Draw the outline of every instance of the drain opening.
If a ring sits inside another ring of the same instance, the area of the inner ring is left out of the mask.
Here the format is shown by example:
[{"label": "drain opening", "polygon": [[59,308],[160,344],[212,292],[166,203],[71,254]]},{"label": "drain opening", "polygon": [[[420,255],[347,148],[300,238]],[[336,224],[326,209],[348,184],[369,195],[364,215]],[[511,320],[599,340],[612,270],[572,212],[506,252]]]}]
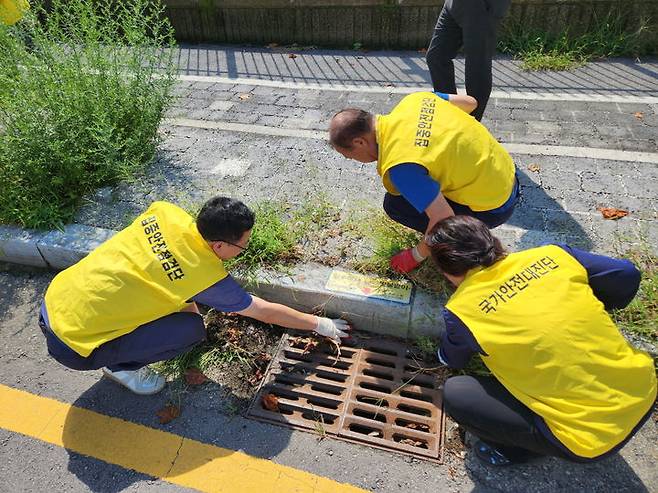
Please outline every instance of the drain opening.
[{"label": "drain opening", "polygon": [[365,375],[392,381],[394,380],[394,378],[391,374],[373,370],[371,369],[365,369],[361,372]]},{"label": "drain opening", "polygon": [[383,434],[381,430],[374,428],[369,427],[364,425],[353,423],[349,425],[349,430],[354,432],[372,437],[379,438],[383,438]]},{"label": "drain opening", "polygon": [[417,400],[431,403],[432,401],[432,397],[430,396],[414,392],[402,390],[400,393],[401,396]]},{"label": "drain opening", "polygon": [[366,349],[370,351],[379,353],[380,354],[388,355],[393,356],[397,356],[398,354],[395,350],[387,349],[389,348],[384,348],[373,346],[368,346]]},{"label": "drain opening", "polygon": [[431,411],[426,409],[408,405],[400,403],[397,407],[398,410],[409,413],[424,416],[431,417]]},{"label": "drain opening", "polygon": [[352,410],[352,414],[360,417],[385,423],[387,422],[386,418],[382,412],[377,413],[364,410],[362,409],[356,408]]},{"label": "drain opening", "polygon": [[401,427],[407,428],[423,432],[430,433],[430,428],[427,424],[419,423],[400,418],[395,419],[395,424]]},{"label": "drain opening", "polygon": [[311,384],[311,389],[318,392],[328,393],[333,395],[340,396],[345,389],[338,387],[331,386],[326,384],[316,383]]},{"label": "drain opening", "polygon": [[329,409],[337,410],[339,406],[339,402],[329,400],[315,397],[311,398],[306,398],[307,402],[312,405]]},{"label": "drain opening", "polygon": [[343,383],[348,379],[348,375],[339,374],[331,373],[326,373],[322,371],[319,371],[315,373],[318,378],[322,378],[323,379],[341,383]]},{"label": "drain opening", "polygon": [[425,449],[429,449],[428,443],[425,441],[410,437],[400,434],[394,434],[393,439],[395,442],[419,448]]},{"label": "drain opening", "polygon": [[391,388],[367,382],[359,382],[359,386],[365,389],[371,390],[384,393],[390,394],[391,392]]},{"label": "drain opening", "polygon": [[381,360],[376,358],[370,357],[368,357],[364,360],[367,362],[375,365],[384,366],[390,368],[394,368],[396,367],[395,363],[389,361]]},{"label": "drain opening", "polygon": [[323,423],[327,425],[333,425],[337,417],[333,415],[317,412],[306,412],[302,413],[302,417],[307,420],[320,423],[321,424]]},{"label": "drain opening", "polygon": [[387,400],[383,399],[379,399],[374,397],[361,395],[357,395],[356,398],[357,401],[362,403],[374,405],[380,407],[388,408],[389,404]]},{"label": "drain opening", "polygon": [[[343,347],[341,347],[340,355],[342,358],[351,359],[356,353],[357,352],[351,350],[347,350]],[[327,347],[329,348],[325,348],[320,352],[323,354],[328,355],[333,357],[337,356],[337,353],[334,348],[333,348]]]},{"label": "drain opening", "polygon": [[298,361],[315,365],[341,369],[342,370],[348,370],[352,364],[342,361],[330,360],[327,358],[318,359],[320,358],[315,358],[310,354],[302,354],[291,351],[286,350],[284,353],[286,358],[290,360]]},{"label": "drain opening", "polygon": [[423,379],[419,379],[417,374],[416,376],[412,375],[404,375],[402,380],[409,382],[409,384],[428,389],[434,390],[435,386],[433,382],[423,381]]}]

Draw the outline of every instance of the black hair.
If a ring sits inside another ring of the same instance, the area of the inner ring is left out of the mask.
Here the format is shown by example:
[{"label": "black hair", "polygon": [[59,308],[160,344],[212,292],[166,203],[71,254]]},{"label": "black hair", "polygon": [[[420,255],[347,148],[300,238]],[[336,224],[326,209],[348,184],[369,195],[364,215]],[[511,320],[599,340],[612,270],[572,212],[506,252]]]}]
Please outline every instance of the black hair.
[{"label": "black hair", "polygon": [[347,149],[351,149],[353,140],[370,132],[373,126],[372,122],[373,114],[363,110],[355,108],[348,108],[340,111],[333,116],[330,131],[330,142],[332,146]]},{"label": "black hair", "polygon": [[245,232],[253,228],[254,222],[254,213],[242,202],[232,198],[220,196],[215,196],[206,202],[201,209],[196,220],[197,227],[202,237],[207,241],[222,241],[235,242],[239,240]]},{"label": "black hair", "polygon": [[478,266],[488,267],[505,257],[506,253],[499,239],[492,235],[488,227],[482,221],[470,216],[459,215],[449,217],[437,222],[426,237],[426,241],[430,248],[432,258],[439,268],[445,273],[456,276],[464,275],[471,269]]}]

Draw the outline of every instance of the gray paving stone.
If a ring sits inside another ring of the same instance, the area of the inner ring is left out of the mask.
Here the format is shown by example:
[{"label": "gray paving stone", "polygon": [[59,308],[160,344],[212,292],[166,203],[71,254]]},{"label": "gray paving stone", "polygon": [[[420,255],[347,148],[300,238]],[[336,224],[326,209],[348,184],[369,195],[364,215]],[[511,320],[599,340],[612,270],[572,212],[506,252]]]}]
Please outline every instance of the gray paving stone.
[{"label": "gray paving stone", "polygon": [[585,191],[599,193],[611,193],[620,196],[626,195],[627,191],[622,179],[618,176],[613,176],[602,173],[597,173],[593,171],[584,171],[582,174],[582,189]]},{"label": "gray paving stone", "polygon": [[582,189],[581,181],[581,177],[577,172],[559,170],[561,171],[554,173],[549,172],[545,173],[542,173],[542,187],[547,190],[560,190],[577,191]]}]

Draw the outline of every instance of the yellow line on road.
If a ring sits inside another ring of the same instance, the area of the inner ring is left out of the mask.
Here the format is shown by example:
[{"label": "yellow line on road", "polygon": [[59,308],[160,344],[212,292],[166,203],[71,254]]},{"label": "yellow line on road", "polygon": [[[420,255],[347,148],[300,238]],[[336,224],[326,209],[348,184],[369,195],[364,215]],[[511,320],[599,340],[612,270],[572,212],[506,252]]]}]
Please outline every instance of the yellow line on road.
[{"label": "yellow line on road", "polygon": [[365,491],[358,488],[228,449],[222,448],[78,407],[9,387],[0,384],[0,427],[59,446],[78,453],[161,479],[174,484],[206,492],[273,493],[355,493]]}]

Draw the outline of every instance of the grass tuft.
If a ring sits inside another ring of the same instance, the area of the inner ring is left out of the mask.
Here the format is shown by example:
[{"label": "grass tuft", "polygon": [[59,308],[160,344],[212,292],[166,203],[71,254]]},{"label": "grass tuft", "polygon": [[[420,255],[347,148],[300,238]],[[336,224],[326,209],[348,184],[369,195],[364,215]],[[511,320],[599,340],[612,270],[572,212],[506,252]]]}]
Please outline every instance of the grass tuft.
[{"label": "grass tuft", "polygon": [[501,52],[511,54],[522,60],[522,68],[529,71],[540,70],[568,70],[581,65],[592,59],[620,56],[637,56],[655,51],[655,48],[642,43],[648,29],[646,21],[642,23],[639,28],[629,31],[621,15],[610,13],[604,17],[595,20],[592,27],[585,33],[574,36],[568,29],[553,33],[530,29],[522,25],[513,26],[503,35],[497,47]]},{"label": "grass tuft", "polygon": [[658,341],[658,257],[650,251],[649,247],[646,245],[627,252],[624,256],[633,262],[642,274],[639,290],[635,297],[627,307],[613,312],[613,319],[624,329],[650,341],[655,345]]}]

